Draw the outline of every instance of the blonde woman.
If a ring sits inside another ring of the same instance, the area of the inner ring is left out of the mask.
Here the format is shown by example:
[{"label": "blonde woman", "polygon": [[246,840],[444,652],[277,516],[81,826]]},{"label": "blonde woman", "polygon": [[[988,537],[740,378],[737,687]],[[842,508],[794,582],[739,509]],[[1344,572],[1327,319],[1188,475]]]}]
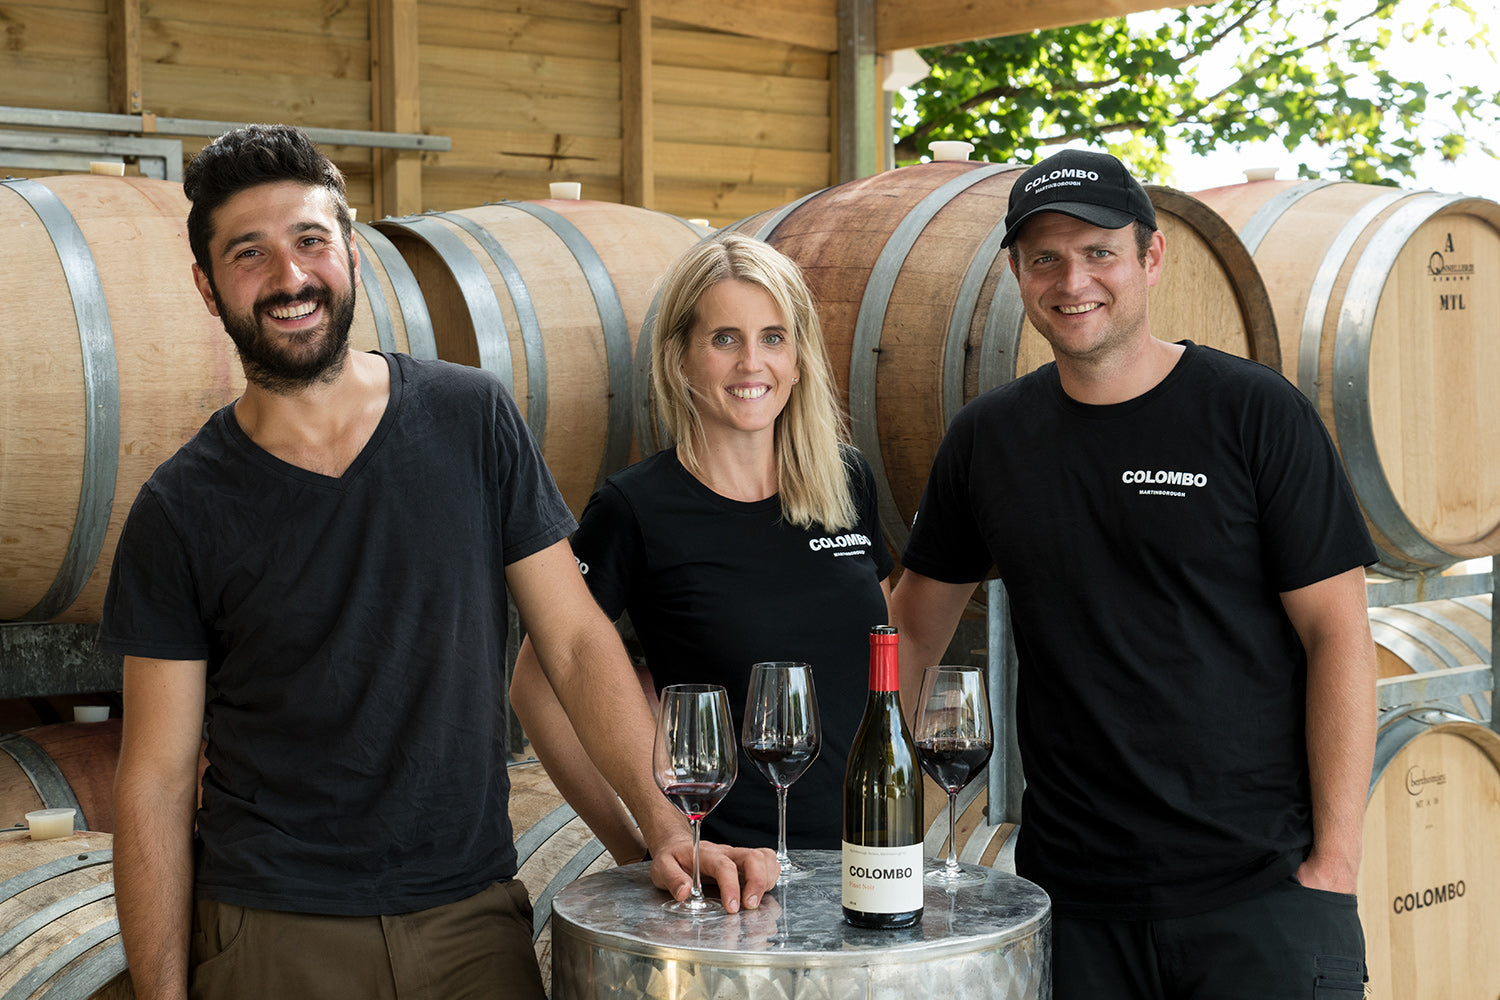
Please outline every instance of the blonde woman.
[{"label": "blonde woman", "polygon": [[[658,412],[674,444],[608,479],[589,501],[571,545],[591,591],[611,619],[627,612],[645,652],[643,683],[656,690],[673,683],[716,683],[726,686],[737,726],[743,718],[750,666],[762,660],[803,660],[813,665],[823,725],[823,751],[789,792],[788,844],[791,849],[836,849],[840,842],[840,791],[845,762],[865,702],[869,628],[887,621],[888,576],[894,563],[880,535],[872,475],[865,461],[850,446],[812,297],[796,265],[769,245],[740,234],[723,232],[684,252],[665,275],[652,345],[651,376]],[[510,691],[515,709],[548,773],[621,864],[642,858],[646,847],[609,787],[590,765],[527,645],[523,645]],[[742,757],[740,781],[704,822],[705,838],[739,846],[776,846],[777,813],[774,789]]]}]

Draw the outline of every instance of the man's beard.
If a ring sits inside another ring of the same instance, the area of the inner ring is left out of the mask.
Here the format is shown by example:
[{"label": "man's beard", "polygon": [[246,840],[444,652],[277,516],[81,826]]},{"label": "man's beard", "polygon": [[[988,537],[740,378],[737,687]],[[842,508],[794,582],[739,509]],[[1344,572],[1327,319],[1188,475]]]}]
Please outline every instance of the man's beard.
[{"label": "man's beard", "polygon": [[[221,322],[237,349],[247,381],[270,392],[282,395],[291,394],[319,382],[331,382],[343,370],[355,308],[355,292],[352,283],[346,295],[336,297],[325,287],[307,287],[296,293],[278,293],[257,301],[248,315],[228,312],[219,300]],[[316,328],[285,338],[293,348],[312,347],[311,352],[291,351],[263,332],[261,318],[267,310],[307,302],[316,302],[325,311],[325,321]]]}]

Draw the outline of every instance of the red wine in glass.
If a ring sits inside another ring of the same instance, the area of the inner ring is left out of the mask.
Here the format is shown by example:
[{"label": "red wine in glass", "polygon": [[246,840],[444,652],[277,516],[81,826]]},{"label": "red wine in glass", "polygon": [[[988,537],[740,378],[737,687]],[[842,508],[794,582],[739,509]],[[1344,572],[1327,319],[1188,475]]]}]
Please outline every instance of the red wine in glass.
[{"label": "red wine in glass", "polygon": [[752,668],[741,735],[741,745],[758,770],[776,788],[778,813],[777,857],[782,880],[792,880],[810,874],[811,868],[791,860],[786,847],[786,791],[816,759],[821,745],[821,728],[811,668],[807,663],[789,661],[755,663]]},{"label": "red wine in glass", "polygon": [[946,862],[929,862],[924,877],[927,882],[947,886],[978,884],[987,880],[985,871],[958,864],[956,846],[956,797],[985,766],[992,752],[992,727],[983,671],[979,667],[939,665],[925,669],[918,704],[915,739],[916,752],[922,769],[948,793],[949,832]]},{"label": "red wine in glass", "polygon": [[662,907],[670,913],[695,917],[724,914],[722,903],[705,897],[700,884],[699,849],[701,820],[725,797],[737,775],[738,755],[726,691],[721,685],[670,685],[661,692],[652,756],[654,779],[665,795],[689,820],[693,841],[693,885],[690,897],[684,901],[671,900]]}]

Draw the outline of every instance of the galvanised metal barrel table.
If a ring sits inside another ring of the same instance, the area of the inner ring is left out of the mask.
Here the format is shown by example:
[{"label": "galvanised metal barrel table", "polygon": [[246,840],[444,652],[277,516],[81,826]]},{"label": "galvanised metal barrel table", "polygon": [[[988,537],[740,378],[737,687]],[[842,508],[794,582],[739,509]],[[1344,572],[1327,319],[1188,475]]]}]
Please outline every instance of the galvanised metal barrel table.
[{"label": "galvanised metal barrel table", "polygon": [[797,860],[816,866],[810,878],[778,885],[753,912],[688,919],[661,910],[667,896],[651,884],[648,864],[637,864],[589,875],[566,886],[553,900],[553,1000],[602,1000],[606,998],[790,1000],[876,998],[966,1000],[1051,1000],[1051,919],[1049,897],[1033,883],[994,869],[984,884],[952,890],[926,885],[922,923],[908,930],[880,931],[856,929],[842,920],[839,851],[796,852]]}]

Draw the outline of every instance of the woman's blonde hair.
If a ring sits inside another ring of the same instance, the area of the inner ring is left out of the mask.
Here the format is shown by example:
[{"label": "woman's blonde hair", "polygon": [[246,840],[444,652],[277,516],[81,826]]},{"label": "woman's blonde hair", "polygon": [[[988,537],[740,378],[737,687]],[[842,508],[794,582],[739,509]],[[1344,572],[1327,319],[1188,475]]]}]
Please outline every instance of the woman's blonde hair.
[{"label": "woman's blonde hair", "polygon": [[779,496],[784,519],[804,529],[817,523],[832,531],[854,526],[856,514],[841,446],[848,441],[846,424],[811,293],[795,263],[768,244],[737,232],[721,232],[695,245],[674,261],[663,279],[652,342],[651,381],[657,412],[687,469],[698,471],[695,445],[701,435],[700,416],[683,368],[698,303],[710,287],[727,280],[747,281],[763,289],[772,297],[788,328],[800,376],[774,426]]}]

